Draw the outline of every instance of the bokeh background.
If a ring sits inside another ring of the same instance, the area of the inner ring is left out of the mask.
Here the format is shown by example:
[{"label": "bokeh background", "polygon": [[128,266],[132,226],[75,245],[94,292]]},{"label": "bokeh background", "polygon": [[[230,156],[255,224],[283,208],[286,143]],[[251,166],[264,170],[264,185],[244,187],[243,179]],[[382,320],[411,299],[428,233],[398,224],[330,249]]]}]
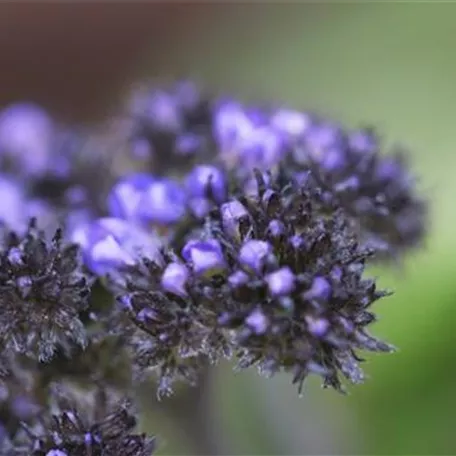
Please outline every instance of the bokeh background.
[{"label": "bokeh background", "polygon": [[385,454],[456,454],[456,239],[455,233],[456,211],[456,3],[373,3],[367,2],[346,3],[234,4],[86,3],[5,3],[0,5],[0,105],[19,99],[36,100],[64,119],[89,122],[108,116],[130,83],[141,77],[161,80],[189,75],[210,89],[237,94],[247,100],[272,99],[331,117],[350,127],[375,124],[384,138],[385,145],[398,142],[408,147],[421,188],[432,201],[432,222],[425,249],[410,255],[402,267],[372,270],[383,286],[396,290],[394,296],[380,302],[376,309],[382,318],[373,331],[401,348],[395,355],[369,356],[365,368],[370,378],[365,385],[350,388],[348,397],[321,389],[317,378],[308,383],[303,397],[299,399],[287,376],[266,380],[254,372],[236,374],[225,364],[210,373],[202,396],[192,391],[193,402],[185,402],[189,392],[179,391],[169,405],[155,403],[153,389],[143,391],[146,427],[150,427],[161,438],[160,454],[201,454],[204,448],[214,454]]}]

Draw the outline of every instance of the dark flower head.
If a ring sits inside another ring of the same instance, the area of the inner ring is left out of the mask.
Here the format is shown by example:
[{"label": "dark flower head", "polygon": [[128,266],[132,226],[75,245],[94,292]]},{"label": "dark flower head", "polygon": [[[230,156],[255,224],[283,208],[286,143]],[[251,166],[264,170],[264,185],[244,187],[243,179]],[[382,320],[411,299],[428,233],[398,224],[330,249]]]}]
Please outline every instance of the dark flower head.
[{"label": "dark flower head", "polygon": [[130,99],[127,107],[128,115],[131,119],[130,126],[127,130],[130,156],[142,169],[146,168],[150,171],[160,174],[177,174],[189,169],[193,164],[204,161],[214,155],[211,136],[211,117],[210,100],[203,97],[196,85],[189,81],[179,81],[164,89],[150,88],[146,84],[137,88]]},{"label": "dark flower head", "polygon": [[405,153],[395,150],[392,154],[384,156],[380,155],[380,141],[373,130],[368,129],[351,132],[345,132],[336,125],[315,123],[308,129],[293,159],[298,171],[310,167],[319,184],[325,191],[322,203],[329,207],[342,207],[359,231],[362,238],[390,256],[397,256],[405,250],[421,244],[427,225],[427,202],[416,193],[416,181],[406,166]]},{"label": "dark flower head", "polygon": [[[134,378],[141,382],[151,374],[157,374],[159,379],[157,394],[159,398],[170,395],[175,381],[182,380],[192,385],[197,383],[201,367],[209,361],[215,362],[222,356],[229,356],[229,347],[224,335],[218,330],[215,312],[205,308],[211,301],[200,302],[194,301],[191,293],[195,278],[204,281],[221,270],[217,260],[222,252],[219,245],[209,240],[197,242],[186,248],[185,256],[189,259],[187,263],[172,254],[166,257],[169,261],[166,267],[144,257],[141,263],[123,269],[127,284],[116,282],[113,288],[119,292],[118,299],[120,314],[117,315],[115,332],[124,338],[133,362]],[[210,249],[209,259],[203,265],[199,265],[199,253],[194,250]]]},{"label": "dark flower head", "polygon": [[[110,399],[118,398],[152,373],[159,375],[158,396],[170,394],[175,379],[197,382],[201,367],[225,357],[235,356],[239,368],[256,365],[263,374],[290,371],[300,390],[308,373],[322,375],[324,384],[342,391],[341,374],[354,384],[363,380],[358,351],[389,351],[393,348],[370,335],[367,328],[376,318],[370,306],[388,293],[377,289],[375,281],[365,277],[364,269],[373,259],[396,258],[423,241],[428,206],[416,191],[416,184],[401,153],[380,156],[380,140],[372,130],[347,131],[335,123],[282,106],[247,106],[235,100],[204,95],[192,83],[183,81],[159,90],[141,86],[129,100],[124,113],[113,119],[106,130],[62,127],[36,106],[16,105],[0,112],[0,195],[5,203],[0,211],[0,229],[14,232],[2,238],[0,254],[0,375],[11,380],[17,362],[39,382],[42,394],[55,379],[88,392],[100,387]],[[104,420],[96,416],[84,418],[59,399],[53,420],[33,424],[23,455],[44,456],[148,456],[153,448],[143,436],[129,435],[134,419],[120,408]],[[7,413],[27,410],[22,389],[13,394],[8,384]],[[19,420],[8,421],[0,414],[0,420],[9,437],[15,437]],[[28,220],[37,217],[42,233]]]},{"label": "dark flower head", "polygon": [[375,319],[368,307],[387,293],[376,289],[375,281],[363,277],[365,263],[375,252],[359,242],[343,209],[329,215],[321,211],[321,205],[315,196],[320,191],[311,178],[303,188],[292,181],[282,185],[281,177],[269,179],[269,186],[257,172],[259,193],[257,197],[239,195],[230,202],[211,212],[203,230],[196,230],[185,244],[180,257],[169,253],[166,267],[147,260],[133,267],[128,274],[128,285],[119,298],[123,308],[134,328],[129,344],[136,361],[143,368],[156,368],[161,378],[160,392],[164,384],[180,377],[194,380],[202,356],[214,360],[232,353],[237,357],[239,367],[258,366],[261,371],[270,374],[283,370],[291,371],[300,388],[305,377],[310,373],[322,374],[326,385],[342,390],[339,372],[355,383],[363,379],[356,350],[390,351],[391,347],[369,335],[365,327]]},{"label": "dark flower head", "polygon": [[77,223],[77,219],[98,217],[108,215],[106,200],[109,192],[116,181],[115,163],[117,158],[119,146],[104,132],[91,133],[82,128],[73,130],[61,128],[56,135],[49,165],[46,170],[26,183],[29,193],[34,198],[44,202],[52,208],[58,226],[64,225],[68,233]]},{"label": "dark flower head", "polygon": [[37,229],[33,220],[26,234],[22,238],[13,232],[7,235],[0,257],[0,325],[2,333],[2,350],[23,353],[28,356],[41,360],[50,360],[58,346],[67,351],[72,344],[84,345],[86,341],[84,327],[79,318],[79,313],[86,309],[88,302],[89,290],[87,278],[83,273],[77,245],[63,243],[61,231],[57,231],[52,241],[47,241],[44,234]]},{"label": "dark flower head", "polygon": [[[341,390],[338,372],[342,372],[350,381],[357,382],[363,378],[357,364],[356,350],[390,351],[391,347],[375,339],[366,332],[365,326],[373,320],[368,307],[386,293],[376,290],[375,282],[363,277],[364,265],[374,252],[358,242],[343,211],[339,210],[328,216],[320,212],[318,203],[314,203],[313,196],[317,190],[309,183],[307,187],[297,187],[294,183],[281,187],[277,180],[273,186],[265,186],[263,181],[258,184],[261,189],[257,199],[248,198],[244,200],[249,215],[250,227],[241,246],[226,241],[225,260],[232,268],[232,274],[245,279],[228,281],[224,293],[223,304],[218,306],[219,324],[234,331],[236,341],[234,348],[241,368],[256,363],[263,372],[272,373],[282,369],[293,372],[295,381],[300,384],[308,373],[315,372],[323,376],[326,384]],[[280,236],[276,236],[268,242],[272,220],[279,229]],[[215,217],[214,224],[223,226],[223,213],[219,218]],[[230,239],[229,234],[226,238],[222,230],[222,239]],[[221,276],[218,281],[223,284]]]},{"label": "dark flower head", "polygon": [[45,410],[33,424],[25,426],[23,431],[11,441],[3,442],[4,451],[0,442],[0,454],[11,456],[121,456],[151,456],[155,448],[154,439],[134,432],[137,422],[129,401],[124,401],[118,404],[112,404],[102,390],[92,397],[79,397],[73,392],[62,387],[54,391],[49,412]]},{"label": "dark flower head", "polygon": [[263,109],[253,108],[231,100],[222,100],[214,104],[212,125],[213,135],[220,158],[226,167],[233,170],[244,185],[244,191],[256,194],[255,182],[248,179],[251,169],[269,170],[275,175],[279,165],[283,167],[290,178],[294,177],[299,183],[310,169],[322,190],[321,203],[331,210],[336,207],[344,209],[358,229],[363,240],[370,242],[390,256],[397,256],[405,250],[421,244],[427,225],[427,203],[418,195],[415,180],[408,169],[404,153],[393,151],[391,155],[381,156],[381,141],[372,129],[348,131],[334,123],[320,120],[309,114],[282,108],[276,109]]}]

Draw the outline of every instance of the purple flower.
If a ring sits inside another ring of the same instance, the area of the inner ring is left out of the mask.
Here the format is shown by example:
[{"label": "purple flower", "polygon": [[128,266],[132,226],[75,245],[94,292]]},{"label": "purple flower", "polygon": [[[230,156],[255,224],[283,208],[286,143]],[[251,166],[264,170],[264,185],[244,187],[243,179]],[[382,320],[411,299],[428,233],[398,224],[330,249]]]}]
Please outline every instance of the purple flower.
[{"label": "purple flower", "polygon": [[214,128],[214,135],[220,148],[223,159],[229,167],[235,167],[241,164],[245,167],[244,171],[252,168],[267,169],[277,164],[284,157],[284,141],[280,132],[268,124],[268,115],[257,109],[246,109],[237,102],[226,101],[220,103],[215,111],[213,122]]},{"label": "purple flower", "polygon": [[26,227],[28,221],[24,215],[23,210],[25,202],[25,192],[18,182],[6,177],[0,176],[0,198],[2,203],[0,206],[0,222],[4,223],[8,228],[20,231],[22,232]]},{"label": "purple flower", "polygon": [[[243,190],[246,196],[252,198],[256,198],[259,194],[258,181],[256,177],[253,173],[249,173],[247,177],[243,186]],[[267,172],[261,172],[261,176],[265,184],[268,185],[271,183],[271,175]]]},{"label": "purple flower", "polygon": [[146,160],[151,159],[154,155],[155,151],[153,146],[150,142],[143,138],[136,138],[131,143],[131,155],[133,159],[142,160]]},{"label": "purple flower", "polygon": [[45,172],[49,163],[54,129],[52,121],[46,112],[36,105],[29,103],[19,103],[8,106],[0,114],[0,158],[6,158],[15,164],[15,168],[18,172],[30,175],[39,175]]},{"label": "purple flower", "polygon": [[177,137],[174,146],[174,150],[176,154],[183,156],[190,156],[196,153],[202,147],[203,143],[203,139],[200,135],[193,133],[187,133],[181,135]]},{"label": "purple flower", "polygon": [[256,309],[251,312],[248,316],[245,321],[246,325],[252,330],[254,334],[259,335],[264,334],[268,327],[269,323],[267,318],[264,314],[260,309]]},{"label": "purple flower", "polygon": [[186,182],[186,189],[188,194],[192,197],[206,197],[211,196],[216,202],[221,203],[226,199],[227,187],[225,174],[221,170],[214,166],[206,165],[199,165],[192,170],[187,177]]},{"label": "purple flower", "polygon": [[275,166],[284,158],[285,152],[284,143],[280,135],[275,130],[268,126],[256,127],[236,144],[241,163],[248,169],[252,169],[256,168],[264,170],[269,169]]},{"label": "purple flower", "polygon": [[309,332],[316,337],[320,337],[324,336],[327,332],[330,326],[329,321],[323,318],[318,318],[306,317],[307,327]]},{"label": "purple flower", "polygon": [[337,147],[333,146],[333,147],[327,149],[318,159],[318,163],[321,168],[322,172],[332,172],[336,173],[347,165],[346,157],[344,151]]},{"label": "purple flower", "polygon": [[316,277],[313,282],[310,289],[304,294],[307,299],[324,300],[328,300],[330,296],[332,291],[331,286],[325,278],[321,277]]},{"label": "purple flower", "polygon": [[271,295],[276,296],[286,295],[290,293],[294,290],[295,284],[295,276],[289,267],[283,267],[276,271],[267,275],[266,275],[265,279],[268,285]]},{"label": "purple flower", "polygon": [[64,451],[57,449],[50,449],[46,454],[46,456],[68,456],[68,453]]},{"label": "purple flower", "polygon": [[303,137],[311,126],[311,119],[308,114],[289,109],[279,109],[272,114],[271,119],[271,125],[279,131],[285,138],[298,139]]},{"label": "purple flower", "polygon": [[238,270],[231,274],[228,278],[228,282],[232,288],[236,288],[241,287],[245,285],[249,282],[250,278],[248,274],[247,275],[244,271]]},{"label": "purple flower", "polygon": [[304,240],[303,240],[302,236],[298,235],[294,235],[289,238],[289,242],[293,249],[298,252],[304,248],[305,244]]},{"label": "purple flower", "polygon": [[162,276],[161,281],[162,288],[167,291],[174,294],[185,297],[187,295],[186,286],[189,276],[189,272],[186,266],[182,264],[178,263],[169,263],[165,269]]},{"label": "purple flower", "polygon": [[201,101],[201,95],[200,91],[198,87],[194,82],[187,80],[183,80],[178,82],[174,85],[173,90],[176,101],[181,108],[186,111],[190,111],[198,107]]},{"label": "purple flower", "polygon": [[358,131],[351,132],[348,137],[348,143],[350,148],[356,152],[370,154],[376,151],[378,147],[378,143],[377,138],[373,131],[369,130],[356,130]]},{"label": "purple flower", "polygon": [[183,120],[181,111],[176,97],[170,92],[156,90],[148,93],[138,92],[132,101],[131,106],[133,113],[147,119],[154,127],[165,131],[174,132],[181,131],[183,124]]},{"label": "purple flower", "polygon": [[378,181],[383,182],[391,182],[400,179],[403,172],[400,162],[394,157],[386,157],[379,161],[375,170],[375,177]]},{"label": "purple flower", "polygon": [[286,230],[285,225],[279,220],[276,219],[271,221],[269,224],[266,232],[266,236],[271,238],[272,239],[276,239],[280,238],[285,234]]},{"label": "purple flower", "polygon": [[158,240],[155,236],[128,222],[120,219],[112,218],[102,218],[81,226],[73,231],[71,240],[81,246],[85,263],[88,268],[97,275],[103,275],[120,267],[134,265],[143,257],[149,258],[160,264],[162,261],[160,251],[160,244]]},{"label": "purple flower", "polygon": [[[335,124],[286,107],[250,106],[201,94],[191,81],[180,81],[163,90],[145,87],[135,93],[127,110],[104,131],[56,127],[47,114],[32,105],[19,104],[0,111],[0,195],[3,199],[0,218],[3,235],[0,252],[0,332],[5,342],[0,345],[0,384],[12,377],[17,352],[22,355],[33,363],[43,360],[39,367],[50,381],[78,373],[81,382],[114,387],[105,400],[153,372],[159,376],[158,396],[170,393],[173,381],[182,378],[193,384],[205,362],[233,356],[240,368],[256,365],[262,373],[290,372],[299,389],[309,372],[323,376],[324,385],[343,390],[339,374],[356,383],[362,379],[357,350],[390,351],[391,347],[369,335],[365,328],[376,319],[370,305],[387,294],[377,289],[375,281],[364,278],[364,269],[374,255],[399,253],[423,239],[426,205],[415,193],[415,183],[400,153],[381,158],[379,143],[373,130],[348,131]],[[40,409],[40,424],[30,426],[31,450],[25,445],[21,454],[64,456],[76,453],[149,456],[154,445],[131,432],[135,419],[122,406],[100,422],[105,410],[98,408],[96,421],[85,414],[81,420],[75,406],[60,403],[53,394],[54,419]],[[48,231],[58,224],[64,225],[65,239],[60,229],[49,243]],[[29,216],[38,217],[42,233],[26,223]],[[16,412],[28,409],[19,401],[10,401],[10,409]],[[80,246],[63,244],[68,238]]]},{"label": "purple flower", "polygon": [[198,241],[192,240],[187,243],[182,250],[182,256],[189,264],[192,268],[193,272],[198,276],[211,276],[223,272],[226,268],[226,264],[220,244],[216,239],[210,239],[205,241]]},{"label": "purple flower", "polygon": [[230,238],[239,240],[247,233],[243,232],[250,226],[250,216],[247,210],[243,204],[237,200],[233,200],[226,203],[222,204],[220,210],[221,214],[222,224],[224,231]]},{"label": "purple flower", "polygon": [[222,102],[216,107],[213,119],[214,136],[218,142],[219,147],[224,151],[230,151],[237,141],[248,136],[251,132],[253,128],[253,124],[248,115],[239,103],[230,100]]},{"label": "purple flower", "polygon": [[112,216],[129,220],[134,220],[138,219],[139,210],[142,199],[146,191],[155,183],[156,178],[148,174],[139,173],[130,175],[120,180],[112,189],[108,197],[107,203],[110,215]]},{"label": "purple flower", "polygon": [[257,273],[260,273],[271,255],[272,255],[272,246],[267,242],[259,240],[249,240],[243,244],[240,250],[238,259],[241,264],[248,269],[253,271]]},{"label": "purple flower", "polygon": [[306,144],[313,159],[317,159],[323,157],[326,151],[333,148],[337,148],[339,146],[342,136],[342,132],[335,124],[327,123],[322,123],[318,124],[314,124],[308,132],[306,136]]},{"label": "purple flower", "polygon": [[152,182],[143,193],[139,201],[138,214],[141,220],[154,223],[161,225],[167,225],[175,223],[181,219],[186,213],[187,196],[182,187],[177,183],[169,179],[160,179]]}]

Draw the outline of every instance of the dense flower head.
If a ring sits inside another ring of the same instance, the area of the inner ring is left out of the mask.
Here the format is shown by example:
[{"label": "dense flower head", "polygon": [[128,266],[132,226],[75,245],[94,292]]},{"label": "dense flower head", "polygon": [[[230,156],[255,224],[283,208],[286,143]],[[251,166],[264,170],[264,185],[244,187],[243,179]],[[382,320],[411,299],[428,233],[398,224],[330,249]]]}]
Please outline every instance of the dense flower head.
[{"label": "dense flower head", "polygon": [[89,132],[85,129],[78,129],[74,131],[68,131],[62,128],[56,136],[49,165],[42,173],[29,181],[28,186],[28,193],[36,199],[43,201],[52,209],[57,225],[66,227],[66,233],[73,229],[76,221],[83,218],[87,220],[108,215],[107,197],[116,180],[115,165],[118,150],[106,134]]},{"label": "dense flower head", "polygon": [[63,243],[61,230],[57,231],[52,240],[47,242],[44,234],[36,227],[36,223],[33,219],[25,236],[19,236],[12,232],[5,235],[3,251],[0,256],[0,323],[2,330],[1,351],[16,351],[36,359],[45,360],[51,358],[57,347],[68,350],[72,343],[85,345],[85,331],[78,315],[88,306],[89,286],[88,280],[83,271],[79,255],[78,245]]},{"label": "dense flower head", "polygon": [[427,202],[415,193],[416,180],[408,170],[404,151],[396,147],[391,154],[382,157],[379,152],[380,146],[379,139],[373,130],[361,130],[347,133],[332,125],[317,125],[310,129],[298,153],[294,155],[292,168],[300,170],[309,166],[321,187],[326,190],[324,204],[330,207],[341,207],[348,213],[364,239],[376,244],[378,249],[391,256],[396,256],[405,249],[419,245],[422,241],[426,227]]},{"label": "dense flower head", "polygon": [[[353,131],[312,114],[277,105],[247,105],[234,98],[207,95],[189,81],[178,81],[164,88],[137,87],[121,113],[101,128],[61,125],[38,106],[21,103],[0,111],[0,334],[0,456],[150,456],[154,441],[132,431],[136,421],[127,406],[104,407],[120,400],[151,375],[158,377],[158,397],[170,395],[177,379],[196,385],[202,368],[223,358],[235,358],[237,368],[257,367],[265,376],[288,371],[300,391],[308,374],[320,374],[324,385],[344,391],[342,376],[355,384],[364,380],[359,351],[390,352],[392,346],[373,337],[368,330],[376,318],[371,305],[390,293],[380,289],[364,270],[371,262],[403,257],[411,248],[421,245],[427,228],[427,203],[419,194],[404,151],[396,148],[383,156],[381,139],[372,128]],[[90,395],[103,391],[85,408],[63,400],[63,396]],[[52,387],[58,381],[60,393]]]},{"label": "dense flower head", "polygon": [[[325,384],[343,390],[338,375],[340,371],[351,381],[358,382],[363,379],[355,350],[390,351],[392,347],[372,337],[365,327],[376,319],[370,310],[371,304],[388,293],[376,289],[375,281],[363,277],[365,264],[375,251],[359,242],[345,213],[341,209],[329,215],[322,211],[318,200],[314,205],[312,195],[318,191],[310,179],[304,188],[292,182],[282,187],[278,177],[269,187],[258,172],[257,177],[260,191],[256,198],[240,198],[224,204],[210,214],[206,229],[185,243],[179,256],[171,255],[165,267],[150,261],[137,266],[124,293],[119,298],[124,310],[136,327],[135,336],[135,349],[143,364],[146,359],[148,367],[163,366],[166,362],[183,371],[190,369],[189,358],[194,359],[203,354],[213,360],[222,355],[234,354],[241,368],[256,364],[261,371],[271,374],[280,370],[293,371],[294,382],[301,384],[307,374],[314,372],[323,376]],[[161,368],[161,380],[170,375]]]},{"label": "dense flower head", "polygon": [[146,85],[141,85],[136,88],[129,99],[126,109],[128,118],[132,120],[128,129],[128,150],[130,157],[150,170],[159,174],[169,174],[178,173],[207,158],[214,155],[211,136],[211,124],[212,118],[210,98],[204,97],[197,85],[189,81],[179,81],[164,88],[157,88]]},{"label": "dense flower head", "polygon": [[[223,350],[227,356],[229,348],[217,326],[216,315],[208,309],[207,311],[198,305],[196,301],[189,305],[190,298],[186,291],[186,283],[190,276],[189,269],[182,263],[170,262],[165,269],[145,258],[135,267],[130,267],[126,272],[128,280],[126,287],[118,294],[118,305],[121,312],[116,331],[125,336],[126,344],[130,350],[135,378],[140,381],[144,380],[150,373],[157,372],[159,380],[157,393],[159,397],[171,395],[173,383],[177,380],[184,380],[193,386],[198,380],[199,372],[208,356],[215,362]],[[189,280],[188,287],[192,286],[194,282]]]},{"label": "dense flower head", "polygon": [[0,444],[0,455],[11,456],[116,456],[122,455],[129,456],[151,456],[155,447],[154,439],[143,434],[135,433],[134,429],[137,424],[137,420],[131,408],[131,403],[127,400],[114,404],[105,396],[102,390],[92,397],[80,397],[71,391],[55,385],[50,409],[41,414],[12,439],[4,439]]}]

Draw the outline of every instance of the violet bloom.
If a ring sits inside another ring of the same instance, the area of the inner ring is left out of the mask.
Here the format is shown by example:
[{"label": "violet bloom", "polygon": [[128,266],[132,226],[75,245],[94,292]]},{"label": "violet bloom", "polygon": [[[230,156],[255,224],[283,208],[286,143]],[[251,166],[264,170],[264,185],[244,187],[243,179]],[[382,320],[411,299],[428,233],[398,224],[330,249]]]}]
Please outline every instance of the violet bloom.
[{"label": "violet bloom", "polygon": [[26,196],[23,187],[21,187],[20,183],[8,177],[0,175],[0,198],[2,202],[0,206],[0,222],[10,229],[17,230],[21,232],[26,228],[28,221],[26,216],[24,216],[23,209],[26,202]]},{"label": "violet bloom", "polygon": [[182,187],[177,183],[169,179],[160,179],[151,183],[142,194],[138,204],[138,215],[141,220],[160,225],[168,225],[178,222],[186,213],[187,196]]},{"label": "violet bloom", "polygon": [[[135,364],[154,368],[160,379],[159,391],[166,391],[177,375],[194,379],[199,355],[215,360],[227,353],[234,354],[241,368],[257,365],[261,371],[271,374],[283,370],[291,372],[299,389],[308,374],[315,373],[323,377],[324,385],[343,390],[340,374],[356,384],[361,377],[356,350],[391,351],[392,347],[370,335],[365,328],[376,319],[368,307],[388,293],[377,289],[374,281],[364,277],[364,266],[381,253],[381,243],[394,253],[414,244],[406,239],[422,239],[425,209],[402,163],[379,156],[378,141],[367,131],[348,132],[336,123],[285,107],[270,109],[244,105],[235,99],[221,100],[190,92],[188,104],[180,103],[184,98],[174,86],[167,93],[181,119],[180,126],[167,129],[146,115],[133,123],[160,156],[154,163],[161,174],[165,169],[178,179],[183,176],[184,205],[195,217],[175,215],[170,243],[164,251],[164,264],[155,263],[134,267],[128,278],[128,308],[138,335],[128,344],[136,354]],[[149,212],[161,217],[170,204],[164,204]],[[186,264],[181,264],[175,253],[180,253]],[[151,199],[181,201],[180,197],[170,198]],[[152,315],[153,325],[146,317]]]},{"label": "violet bloom", "polygon": [[189,133],[187,134],[183,134],[177,137],[174,146],[174,150],[177,155],[184,157],[190,157],[197,153],[201,149],[203,145],[203,139],[200,135],[193,133]]},{"label": "violet bloom", "polygon": [[252,330],[255,335],[261,335],[265,333],[268,327],[269,323],[267,318],[264,314],[260,309],[256,309],[249,314],[249,315],[245,320],[246,325]]},{"label": "violet bloom", "polygon": [[[240,104],[234,101],[228,100],[219,103],[213,115],[213,133],[223,154],[224,152],[229,153],[233,153],[237,142],[241,141],[251,133],[254,127],[252,120],[249,117],[247,113]],[[229,154],[226,159],[230,160]]]},{"label": "violet bloom", "polygon": [[327,332],[330,327],[330,323],[326,319],[322,318],[313,318],[309,316],[306,320],[308,327],[308,331],[313,335],[317,337],[323,337]]},{"label": "violet bloom", "polygon": [[216,240],[210,239],[203,241],[189,241],[182,250],[182,256],[191,266],[194,273],[200,276],[211,276],[225,271],[226,265],[220,243]]},{"label": "violet bloom", "polygon": [[266,115],[257,110],[247,110],[239,104],[234,102],[221,102],[214,113],[214,135],[217,140],[225,163],[230,167],[243,166],[237,171],[251,170],[255,168],[262,169],[268,169],[278,164],[285,154],[285,146],[282,135],[274,128],[268,124]]},{"label": "violet bloom", "polygon": [[294,290],[295,286],[295,276],[289,267],[283,267],[276,271],[267,275],[265,279],[268,285],[271,295],[275,296],[286,295],[290,293]]},{"label": "violet bloom", "polygon": [[171,93],[157,90],[147,94],[139,93],[132,99],[131,108],[134,114],[144,117],[156,127],[164,130],[173,131],[177,131],[181,129],[183,120],[180,112],[177,98]]},{"label": "violet bloom", "polygon": [[182,264],[175,263],[168,264],[163,273],[161,280],[161,285],[164,290],[168,292],[173,293],[180,296],[187,296],[186,285],[189,278],[189,272],[186,266]]},{"label": "violet bloom", "polygon": [[45,111],[35,104],[29,103],[18,103],[9,106],[0,112],[0,160],[6,160],[14,164],[14,169],[20,173],[30,175],[39,175],[46,171],[49,164],[50,160],[54,130],[53,122]]},{"label": "violet bloom", "polygon": [[316,277],[313,281],[311,288],[304,295],[306,299],[325,300],[329,299],[331,292],[331,286],[325,278],[321,277]]},{"label": "violet bloom", "polygon": [[269,258],[273,252],[272,246],[268,242],[257,240],[250,240],[243,244],[240,250],[238,259],[241,265],[250,270],[257,273],[261,273],[262,270]]},{"label": "violet bloom", "polygon": [[235,240],[241,240],[246,234],[246,232],[251,224],[250,215],[245,206],[241,202],[234,200],[221,205],[220,209],[222,226],[226,235]]},{"label": "violet bloom", "polygon": [[234,289],[245,285],[250,281],[250,277],[246,272],[239,270],[238,270],[231,274],[228,278],[228,282],[230,286]]},{"label": "violet bloom", "polygon": [[311,119],[309,115],[305,113],[294,110],[282,108],[274,112],[271,116],[270,122],[272,126],[278,130],[283,136],[289,140],[297,140],[302,139],[311,126]]},{"label": "violet bloom", "polygon": [[112,218],[102,218],[81,226],[73,232],[71,240],[81,246],[85,263],[90,270],[97,275],[101,276],[120,268],[133,265],[140,261],[142,256],[148,257],[158,262],[161,262],[160,248],[160,244],[158,240],[155,236],[128,222],[120,219]]},{"label": "violet bloom", "polygon": [[225,173],[215,166],[203,165],[195,167],[188,175],[186,179],[186,190],[191,197],[208,197],[213,198],[216,202],[221,203],[226,199],[227,185]]},{"label": "violet bloom", "polygon": [[107,200],[110,215],[113,217],[124,218],[122,219],[133,220],[138,219],[139,207],[144,194],[156,180],[152,175],[146,174],[138,173],[129,175],[115,184],[110,193]]},{"label": "violet bloom", "polygon": [[[365,275],[365,268],[376,258],[399,256],[423,240],[427,208],[400,153],[382,157],[380,142],[371,129],[348,131],[333,122],[290,108],[252,107],[234,99],[222,100],[201,92],[189,81],[181,81],[164,88],[145,88],[135,93],[120,120],[101,133],[77,128],[56,129],[45,113],[22,106],[0,112],[0,196],[4,196],[0,219],[3,235],[0,254],[0,327],[4,341],[0,348],[0,376],[12,378],[18,355],[29,360],[34,370],[25,374],[52,382],[76,373],[86,388],[108,387],[107,400],[131,389],[131,382],[144,381],[150,374],[158,376],[158,396],[168,395],[176,379],[195,384],[202,366],[228,356],[236,359],[238,368],[257,367],[263,373],[289,372],[300,390],[307,374],[320,374],[324,385],[343,391],[342,376],[355,384],[363,379],[358,351],[390,352],[392,347],[369,334],[368,327],[377,320],[371,306],[387,294]],[[135,420],[126,408],[111,410],[106,416],[97,403],[97,419],[56,400],[53,420],[40,410],[41,423],[32,423],[31,447],[23,446],[25,454],[63,456],[69,453],[150,456],[151,441],[130,432]],[[47,231],[61,223],[65,229],[65,239],[60,229],[52,241],[32,225],[21,231],[29,216],[36,216]]]}]

